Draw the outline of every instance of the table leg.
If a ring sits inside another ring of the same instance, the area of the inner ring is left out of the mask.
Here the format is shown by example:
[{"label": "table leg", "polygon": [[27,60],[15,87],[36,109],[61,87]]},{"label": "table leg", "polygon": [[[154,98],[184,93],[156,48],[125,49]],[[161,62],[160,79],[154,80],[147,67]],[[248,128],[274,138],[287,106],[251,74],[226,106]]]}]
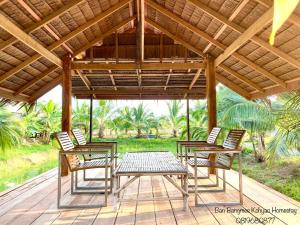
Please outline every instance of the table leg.
[{"label": "table leg", "polygon": [[184,210],[187,211],[188,211],[188,193],[187,195],[188,191],[188,177],[186,174],[184,177],[184,189],[186,193],[185,195],[184,193]]}]

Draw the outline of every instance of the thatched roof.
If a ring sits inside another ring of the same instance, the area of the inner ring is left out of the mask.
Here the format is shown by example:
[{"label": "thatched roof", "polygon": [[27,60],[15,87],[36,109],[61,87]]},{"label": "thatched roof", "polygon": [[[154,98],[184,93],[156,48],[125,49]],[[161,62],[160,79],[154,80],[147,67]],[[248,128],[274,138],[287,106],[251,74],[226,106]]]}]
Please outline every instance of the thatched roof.
[{"label": "thatched roof", "polygon": [[[268,45],[268,38],[271,30],[272,12],[270,0],[222,0],[218,1],[208,0],[145,0],[144,5],[144,57],[145,63],[164,63],[205,65],[206,54],[215,58],[217,80],[248,99],[262,98],[269,95],[300,88],[300,6],[278,32],[274,46]],[[56,59],[70,53],[77,57],[76,64],[85,64],[96,63],[109,64],[135,62],[137,49],[136,42],[138,38],[137,19],[137,3],[143,1],[75,0],[0,0],[1,19],[0,24],[0,97],[19,101],[32,102],[62,82],[62,69]],[[205,82],[204,69],[180,67],[171,69],[154,67],[156,69],[131,69],[99,70],[79,69],[75,71],[73,78],[73,94],[79,98],[85,98],[93,94],[95,98],[118,99],[167,99],[190,98],[194,99],[205,98]],[[13,37],[3,18],[8,19],[31,36],[34,40],[42,45],[35,48]]]}]

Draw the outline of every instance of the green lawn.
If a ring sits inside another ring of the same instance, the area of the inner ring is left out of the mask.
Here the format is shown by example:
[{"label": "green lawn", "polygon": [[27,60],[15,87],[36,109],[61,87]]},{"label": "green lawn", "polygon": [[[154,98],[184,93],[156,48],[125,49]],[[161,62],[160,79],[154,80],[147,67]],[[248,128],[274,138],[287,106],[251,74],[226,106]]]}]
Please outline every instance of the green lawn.
[{"label": "green lawn", "polygon": [[[0,192],[16,185],[23,183],[27,180],[44,172],[57,166],[57,144],[55,143],[52,145],[34,144],[21,146],[15,149],[9,150],[6,153],[0,152]],[[276,190],[296,200],[300,201],[300,157],[287,158],[279,160],[277,160],[271,168],[264,163],[256,163],[251,155],[249,153],[243,155],[243,173],[252,178],[271,187]],[[140,151],[144,150],[153,151],[159,151],[168,150],[174,153],[176,152],[176,139],[172,138],[158,139],[140,139],[118,138],[118,152],[123,153],[130,151]],[[103,139],[106,141],[113,141],[116,139]],[[234,167],[236,167],[236,163],[235,161]]]}]

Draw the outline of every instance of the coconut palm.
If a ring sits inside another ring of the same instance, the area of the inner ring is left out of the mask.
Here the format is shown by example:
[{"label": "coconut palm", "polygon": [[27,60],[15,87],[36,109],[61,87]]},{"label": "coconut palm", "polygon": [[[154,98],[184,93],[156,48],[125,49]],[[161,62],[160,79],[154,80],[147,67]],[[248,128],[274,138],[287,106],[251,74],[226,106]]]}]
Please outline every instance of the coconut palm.
[{"label": "coconut palm", "polygon": [[109,120],[111,119],[114,112],[113,109],[113,105],[111,101],[101,100],[99,100],[98,105],[98,106],[95,110],[95,116],[98,123],[98,127],[99,131],[98,134],[99,138],[104,138],[105,135],[104,134],[105,129],[108,124]]},{"label": "coconut palm", "polygon": [[0,109],[0,148],[3,152],[4,151],[13,147],[21,143],[23,134],[23,125],[20,119],[16,117],[13,113],[9,112],[4,106],[1,106]]},{"label": "coconut palm", "polygon": [[42,102],[37,105],[38,113],[40,120],[41,127],[43,135],[43,139],[44,143],[50,143],[50,137],[51,133],[59,131],[61,126],[61,110],[59,106],[55,104],[51,99],[50,101],[46,103]]},{"label": "coconut palm", "polygon": [[137,137],[141,137],[142,135],[142,130],[145,130],[149,121],[150,117],[151,116],[149,112],[143,104],[144,103],[140,103],[137,107],[133,107],[132,110],[132,117],[130,122],[132,127],[137,131]]},{"label": "coconut palm", "polygon": [[119,115],[120,121],[118,125],[120,130],[124,130],[126,135],[128,134],[128,132],[132,127],[132,110],[127,106],[125,106],[125,107],[118,111]]},{"label": "coconut palm", "polygon": [[218,99],[219,108],[218,113],[219,118],[220,116],[220,123],[225,129],[238,128],[246,129],[252,143],[255,158],[259,161],[264,161],[266,152],[265,136],[266,132],[274,130],[274,125],[275,119],[272,113],[271,109],[266,101],[249,101],[227,89],[222,89]]},{"label": "coconut palm", "polygon": [[73,121],[72,119],[73,125],[74,127],[78,127],[83,129],[85,134],[88,132],[89,124],[89,105],[85,102],[84,102],[81,104],[80,105],[77,99],[75,106],[73,110]]},{"label": "coconut palm", "polygon": [[175,100],[167,102],[168,111],[167,120],[172,130],[172,135],[173,137],[177,137],[178,132],[181,126],[183,121],[184,121],[184,117],[182,116],[180,112],[182,107],[182,103],[181,102],[177,100]]}]

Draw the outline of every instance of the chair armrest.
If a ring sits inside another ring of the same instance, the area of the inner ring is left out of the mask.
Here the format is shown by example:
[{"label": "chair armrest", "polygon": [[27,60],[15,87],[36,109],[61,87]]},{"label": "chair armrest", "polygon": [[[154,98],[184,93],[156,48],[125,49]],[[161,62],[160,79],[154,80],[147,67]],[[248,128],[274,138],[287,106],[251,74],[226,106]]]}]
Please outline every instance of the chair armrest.
[{"label": "chair armrest", "polygon": [[73,150],[63,151],[59,151],[60,156],[61,155],[74,154],[84,154],[99,153],[109,153],[109,151],[102,149],[95,149],[91,150],[87,149],[82,149],[80,150]]},{"label": "chair armrest", "polygon": [[232,149],[216,148],[203,148],[199,149],[193,149],[192,151],[196,153],[196,152],[207,153],[231,153],[240,154],[242,152],[241,149]]},{"label": "chair armrest", "polygon": [[190,143],[206,143],[206,141],[195,141],[197,140],[191,141],[187,141],[181,140],[183,141],[176,141],[177,144],[181,144]]},{"label": "chair armrest", "polygon": [[102,142],[92,142],[86,143],[90,145],[99,144],[118,144],[118,142],[114,141],[104,141]]},{"label": "chair armrest", "polygon": [[86,149],[90,151],[91,149],[95,150],[93,149],[105,149],[110,150],[114,147],[113,146],[101,145],[76,145],[74,149],[79,150]]},{"label": "chair armrest", "polygon": [[200,142],[198,143],[185,143],[181,145],[184,147],[192,148],[195,147],[221,147],[221,146],[213,144],[210,144],[206,142]]}]

